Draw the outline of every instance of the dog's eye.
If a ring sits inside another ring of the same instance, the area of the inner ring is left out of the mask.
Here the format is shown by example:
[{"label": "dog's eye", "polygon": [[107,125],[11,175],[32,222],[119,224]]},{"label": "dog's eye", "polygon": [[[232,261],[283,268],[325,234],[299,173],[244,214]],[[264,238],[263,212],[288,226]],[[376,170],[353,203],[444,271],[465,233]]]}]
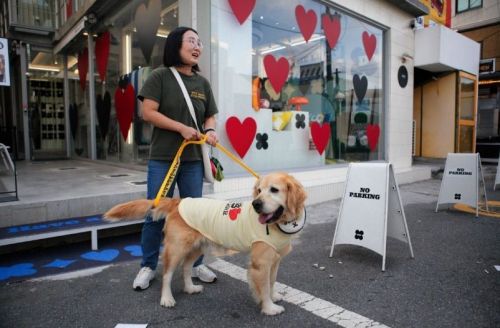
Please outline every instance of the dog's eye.
[{"label": "dog's eye", "polygon": [[270,188],[271,193],[276,193],[280,191],[276,188],[274,187],[273,187]]},{"label": "dog's eye", "polygon": [[257,191],[260,195],[261,192],[261,189],[259,189],[261,188],[257,189]]}]

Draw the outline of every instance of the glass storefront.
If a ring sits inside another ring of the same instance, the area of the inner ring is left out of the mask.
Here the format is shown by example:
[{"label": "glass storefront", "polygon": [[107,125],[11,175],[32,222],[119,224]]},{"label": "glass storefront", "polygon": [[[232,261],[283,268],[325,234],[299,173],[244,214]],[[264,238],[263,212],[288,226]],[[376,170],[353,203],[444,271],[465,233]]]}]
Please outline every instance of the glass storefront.
[{"label": "glass storefront", "polygon": [[[125,121],[120,124],[119,117],[121,113],[116,104],[116,97],[121,97],[126,85],[131,84],[135,96],[152,70],[162,65],[163,57],[163,50],[166,37],[170,31],[178,26],[178,8],[177,1],[171,0],[161,0],[160,24],[153,42],[149,58],[144,54],[142,41],[138,35],[135,18],[138,5],[126,6],[109,19],[110,27],[93,35],[97,55],[101,46],[100,40],[109,32],[109,52],[105,80],[101,80],[97,65],[98,58],[96,54],[94,78],[95,83],[96,129],[96,150],[97,159],[128,163],[143,163],[148,159],[150,138],[152,130],[151,125],[141,120],[140,102],[138,100],[133,106],[133,113],[130,125]],[[90,144],[90,122],[89,85],[88,81],[70,92],[70,111],[76,111],[74,150],[77,156],[88,157]],[[80,43],[80,57],[83,62],[88,42],[85,37]],[[78,64],[69,69],[78,76]],[[71,105],[77,109],[72,110]]]},{"label": "glass storefront", "polygon": [[[194,22],[205,44],[201,74],[211,81],[219,110],[217,128],[222,145],[234,151],[238,149],[241,158],[251,167],[258,170],[305,168],[355,161],[379,160],[384,158],[384,29],[326,1],[300,0],[257,1],[247,20],[241,25],[226,0],[215,0],[207,4],[198,3],[198,7],[209,6],[210,18]],[[101,79],[95,58],[96,148],[97,159],[128,163],[145,163],[148,157],[152,126],[141,119],[140,101],[135,103],[129,129],[124,128],[115,101],[127,84],[132,85],[135,96],[152,70],[162,65],[163,47],[169,32],[179,25],[179,8],[189,8],[181,1],[161,0],[160,24],[149,52],[141,35],[141,22],[136,20],[137,9],[145,4],[129,3],[105,19],[107,30],[95,31],[93,36],[96,49],[104,33],[109,33],[110,40],[109,55],[105,82]],[[91,145],[89,86],[88,81],[80,86],[77,80],[70,84],[70,112],[76,112],[77,122],[74,129],[73,154],[88,158]],[[241,168],[221,155],[226,174],[239,173]],[[88,45],[87,37],[80,38],[75,59],[82,55]],[[78,64],[69,65],[70,75],[78,77]],[[246,128],[253,125],[257,128],[253,131]],[[184,17],[195,17],[184,13]]]},{"label": "glass storefront", "polygon": [[[283,168],[311,166],[350,161],[380,160],[384,158],[383,63],[384,30],[321,1],[299,1],[295,0],[257,1],[254,9],[246,22],[240,26],[225,0],[212,1],[212,53],[212,84],[219,103],[220,112],[218,120],[222,130],[230,116],[235,116],[241,121],[249,117],[257,121],[257,135],[247,155],[255,167],[272,168],[272,163]],[[304,116],[304,122],[311,130],[308,140],[295,141],[300,135],[288,131],[296,129],[280,122],[287,119],[296,126]],[[266,135],[267,148],[261,148],[258,152],[259,135]],[[320,124],[320,137],[314,136],[314,123]],[[309,142],[306,148],[298,146],[299,142]],[[320,157],[316,156],[321,147],[326,147]],[[272,129],[267,128],[265,119],[280,123],[268,122]],[[288,152],[293,152],[295,156],[285,159]],[[281,138],[279,133],[290,133],[286,138]],[[225,142],[231,145],[232,139],[228,136]],[[273,112],[264,118],[262,112]],[[261,161],[257,160],[251,156],[261,157]],[[319,140],[326,135],[328,140]],[[281,143],[273,148],[272,143]]]}]

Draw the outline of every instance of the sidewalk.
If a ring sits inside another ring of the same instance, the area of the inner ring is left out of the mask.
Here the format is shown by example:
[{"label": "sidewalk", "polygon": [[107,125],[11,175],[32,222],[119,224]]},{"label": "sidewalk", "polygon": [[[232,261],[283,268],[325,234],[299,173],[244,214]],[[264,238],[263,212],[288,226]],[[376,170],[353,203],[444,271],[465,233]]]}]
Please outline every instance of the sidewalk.
[{"label": "sidewalk", "polygon": [[[17,162],[18,192],[18,201],[0,203],[0,228],[18,225],[40,223],[54,220],[88,216],[101,214],[116,204],[134,199],[146,197],[146,166],[116,164],[102,161],[71,160],[31,162],[21,161]],[[309,194],[308,204],[315,204],[341,197],[348,165],[338,165],[304,170],[296,170],[292,172],[306,188]],[[226,199],[249,199],[255,179],[251,175],[243,177],[228,177],[215,185],[205,184],[203,193],[206,197]],[[439,166],[435,164],[419,164],[404,172],[396,172],[398,183],[402,184],[429,179],[431,175],[431,169]]]}]

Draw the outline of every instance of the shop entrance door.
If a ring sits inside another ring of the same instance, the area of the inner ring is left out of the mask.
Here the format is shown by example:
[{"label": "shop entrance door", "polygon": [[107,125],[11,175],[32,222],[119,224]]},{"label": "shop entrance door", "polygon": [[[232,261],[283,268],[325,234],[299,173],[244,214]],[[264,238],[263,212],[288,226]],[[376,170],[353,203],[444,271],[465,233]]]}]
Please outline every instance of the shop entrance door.
[{"label": "shop entrance door", "polygon": [[32,151],[32,159],[36,160],[59,159],[66,158],[65,143],[65,128],[63,92],[63,80],[58,78],[48,77],[42,78],[31,78],[29,81],[30,103],[30,136]]},{"label": "shop entrance door", "polygon": [[474,153],[476,146],[476,122],[478,86],[476,76],[462,72],[461,71],[458,77],[457,98],[457,113],[456,136],[456,152],[461,153]]}]

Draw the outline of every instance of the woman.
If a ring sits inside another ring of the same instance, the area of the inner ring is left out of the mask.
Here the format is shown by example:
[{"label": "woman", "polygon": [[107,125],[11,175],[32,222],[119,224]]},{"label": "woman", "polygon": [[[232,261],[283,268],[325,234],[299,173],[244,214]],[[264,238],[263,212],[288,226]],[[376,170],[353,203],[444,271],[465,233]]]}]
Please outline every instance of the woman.
[{"label": "woman", "polygon": [[[179,85],[169,67],[174,67],[180,74],[192,101],[199,127],[204,127],[204,132],[207,136],[207,142],[214,147],[217,141],[215,114],[218,112],[209,82],[199,74],[198,62],[202,52],[203,46],[195,30],[187,27],[179,27],[170,33],[165,43],[163,60],[164,66],[153,71],[137,97],[143,102],[143,119],[154,126],[151,144],[147,180],[147,199],[155,198],[174,157],[183,140],[199,140],[200,136]],[[186,147],[182,155],[179,170],[172,187],[168,192],[167,196],[172,198],[175,184],[177,184],[181,198],[202,196],[203,178],[204,172],[200,145],[191,145]],[[142,290],[148,288],[151,281],[154,277],[158,259],[164,221],[152,221],[151,217],[146,215],[141,240],[143,256],[140,270],[133,283],[133,289]],[[193,276],[205,282],[215,282],[216,278],[215,274],[202,264],[203,255],[195,263],[193,267]]]}]

